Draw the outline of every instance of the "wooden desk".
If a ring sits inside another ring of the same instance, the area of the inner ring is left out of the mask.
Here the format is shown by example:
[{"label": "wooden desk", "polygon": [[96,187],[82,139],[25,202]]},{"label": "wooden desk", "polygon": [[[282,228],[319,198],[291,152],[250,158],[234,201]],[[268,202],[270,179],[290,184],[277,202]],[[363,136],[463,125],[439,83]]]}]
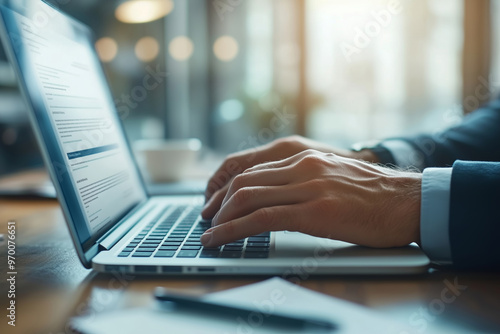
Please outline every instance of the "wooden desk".
[{"label": "wooden desk", "polygon": [[[16,291],[16,328],[7,325],[6,314],[8,285],[5,278],[7,271],[7,249],[5,242],[0,248],[0,270],[2,278],[0,282],[1,333],[70,333],[66,328],[71,316],[87,313],[96,313],[111,309],[141,306],[153,302],[151,292],[154,287],[161,286],[187,291],[205,293],[236,287],[260,281],[266,277],[210,277],[188,278],[144,277],[128,275],[118,276],[97,273],[83,268],[74,251],[58,205],[56,201],[26,201],[0,200],[0,233],[7,233],[7,221],[15,221],[17,234],[16,265],[17,272]],[[336,297],[369,307],[408,324],[419,333],[430,333],[432,329],[439,333],[500,332],[500,273],[468,273],[432,270],[429,274],[416,277],[309,277],[301,281],[302,286]],[[455,281],[467,287],[455,300],[444,304],[442,294],[447,285],[444,280]]]}]

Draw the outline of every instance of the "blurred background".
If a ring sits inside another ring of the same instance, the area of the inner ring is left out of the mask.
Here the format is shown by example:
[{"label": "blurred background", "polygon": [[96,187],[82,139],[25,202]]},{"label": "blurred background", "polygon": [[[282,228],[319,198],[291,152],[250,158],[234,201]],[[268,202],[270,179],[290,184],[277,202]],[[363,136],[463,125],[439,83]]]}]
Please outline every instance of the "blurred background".
[{"label": "blurred background", "polygon": [[[206,148],[222,153],[248,148],[291,134],[300,134],[341,147],[369,139],[410,134],[420,131],[433,132],[460,121],[463,114],[486,102],[500,87],[500,1],[490,0],[100,0],[51,0],[54,5],[87,24],[95,31],[97,49],[110,83],[118,111],[131,141],[146,138],[199,138]],[[41,159],[28,123],[25,107],[17,89],[15,77],[0,46],[0,175],[40,165]],[[154,73],[155,85],[144,85],[144,79]]]}]

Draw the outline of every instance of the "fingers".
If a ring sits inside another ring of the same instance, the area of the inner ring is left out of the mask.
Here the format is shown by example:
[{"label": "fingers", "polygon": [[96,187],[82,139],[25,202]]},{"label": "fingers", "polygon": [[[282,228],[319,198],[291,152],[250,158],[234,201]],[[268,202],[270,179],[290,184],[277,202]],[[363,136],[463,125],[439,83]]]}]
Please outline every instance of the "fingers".
[{"label": "fingers", "polygon": [[281,166],[283,162],[271,162],[267,163],[261,164],[248,169],[243,173],[238,175],[231,181],[215,192],[206,203],[201,214],[204,219],[212,219],[224,202],[228,195],[232,195],[236,190],[244,187],[248,187],[264,185],[272,186],[275,185],[282,185],[286,183],[286,180],[283,173],[279,170],[271,169],[277,166]]},{"label": "fingers", "polygon": [[290,230],[295,230],[295,225],[297,221],[301,219],[300,211],[292,206],[284,205],[286,206],[278,206],[260,209],[245,216],[207,230],[202,236],[200,240],[205,247],[216,247],[227,243],[254,235],[269,231]]},{"label": "fingers", "polygon": [[222,189],[216,191],[209,199],[206,203],[201,213],[202,218],[205,219],[212,219],[219,210],[226,195],[229,187],[231,183],[227,183]]},{"label": "fingers", "polygon": [[218,191],[225,187],[230,181],[234,176],[244,171],[248,167],[241,163],[245,161],[241,156],[229,156],[208,181],[207,186],[205,193],[206,202]]},{"label": "fingers", "polygon": [[289,177],[286,168],[274,168],[277,166],[282,166],[281,162],[261,164],[247,170],[243,173],[236,176],[230,184],[221,205],[222,205],[237,191],[242,188],[264,186],[275,186],[289,184]]},{"label": "fingers", "polygon": [[210,179],[205,192],[205,197],[207,201],[219,190],[229,183],[234,176],[239,174],[251,167],[266,161],[276,160],[278,157],[274,154],[270,153],[268,148],[266,146],[247,150],[228,156],[228,157]]},{"label": "fingers", "polygon": [[277,161],[293,155],[306,149],[307,148],[303,142],[305,140],[295,137],[279,139],[273,142],[256,148],[252,148],[229,156],[209,180],[205,194],[207,202],[215,192],[223,188],[234,176],[239,174],[251,167],[269,161]]},{"label": "fingers", "polygon": [[304,191],[298,191],[298,185],[287,185],[283,186],[248,187],[238,189],[223,205],[220,210],[214,218],[212,222],[213,227],[250,214],[260,209],[267,208],[271,208],[276,206],[296,204],[306,200],[310,196]]}]

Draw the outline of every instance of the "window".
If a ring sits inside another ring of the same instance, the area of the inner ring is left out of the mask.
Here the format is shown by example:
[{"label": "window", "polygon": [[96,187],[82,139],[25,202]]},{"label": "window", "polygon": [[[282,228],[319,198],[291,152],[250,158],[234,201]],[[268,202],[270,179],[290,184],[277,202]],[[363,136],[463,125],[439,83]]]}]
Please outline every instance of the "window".
[{"label": "window", "polygon": [[436,130],[448,125],[450,111],[461,113],[460,108],[453,110],[459,102],[461,91],[462,2],[457,0],[399,1],[375,1],[367,0],[337,1],[307,0],[308,38],[308,80],[312,102],[307,127],[309,135],[314,138],[342,146],[369,139],[413,133],[422,130]]}]

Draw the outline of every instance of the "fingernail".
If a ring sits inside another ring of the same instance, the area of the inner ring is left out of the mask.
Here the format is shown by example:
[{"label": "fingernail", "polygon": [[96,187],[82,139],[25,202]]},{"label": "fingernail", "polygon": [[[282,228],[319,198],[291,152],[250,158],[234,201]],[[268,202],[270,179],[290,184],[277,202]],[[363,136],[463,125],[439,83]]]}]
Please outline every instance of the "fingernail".
[{"label": "fingernail", "polygon": [[213,229],[209,229],[202,235],[200,239],[201,243],[205,246],[208,246],[210,243],[212,239],[212,233]]}]

